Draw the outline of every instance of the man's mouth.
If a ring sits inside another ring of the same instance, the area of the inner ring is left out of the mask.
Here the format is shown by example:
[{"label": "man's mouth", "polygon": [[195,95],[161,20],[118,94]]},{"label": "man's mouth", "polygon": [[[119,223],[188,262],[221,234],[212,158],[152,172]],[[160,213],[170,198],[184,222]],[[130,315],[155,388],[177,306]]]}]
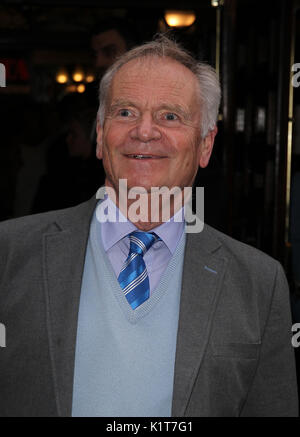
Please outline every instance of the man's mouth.
[{"label": "man's mouth", "polygon": [[165,156],[161,156],[145,154],[127,154],[126,157],[133,159],[162,159],[167,157]]}]

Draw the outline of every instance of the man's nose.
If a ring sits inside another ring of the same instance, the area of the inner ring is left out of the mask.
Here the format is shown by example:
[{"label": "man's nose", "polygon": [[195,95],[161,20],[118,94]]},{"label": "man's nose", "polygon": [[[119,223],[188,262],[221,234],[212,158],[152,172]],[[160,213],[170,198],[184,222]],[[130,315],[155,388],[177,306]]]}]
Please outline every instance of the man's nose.
[{"label": "man's nose", "polygon": [[161,138],[161,133],[158,126],[157,126],[152,117],[152,114],[147,112],[142,115],[137,122],[133,128],[130,133],[132,139],[136,139],[142,142],[148,142],[152,140],[157,140]]}]

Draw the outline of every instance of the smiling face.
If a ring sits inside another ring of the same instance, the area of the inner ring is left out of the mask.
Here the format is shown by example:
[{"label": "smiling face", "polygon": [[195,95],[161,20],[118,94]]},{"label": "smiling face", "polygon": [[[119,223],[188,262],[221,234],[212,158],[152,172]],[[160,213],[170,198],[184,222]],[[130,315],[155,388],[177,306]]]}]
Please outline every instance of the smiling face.
[{"label": "smiling face", "polygon": [[97,158],[102,159],[106,175],[106,185],[112,187],[118,191],[119,179],[127,179],[128,189],[134,186],[143,187],[148,191],[153,187],[160,187],[165,186],[171,188],[177,186],[181,188],[192,185],[197,172],[198,166],[205,167],[208,163],[211,153],[216,130],[209,133],[203,140],[200,131],[201,109],[199,102],[199,86],[195,75],[188,69],[176,61],[169,58],[148,57],[148,58],[131,60],[120,68],[114,76],[108,98],[104,126],[97,126]]}]

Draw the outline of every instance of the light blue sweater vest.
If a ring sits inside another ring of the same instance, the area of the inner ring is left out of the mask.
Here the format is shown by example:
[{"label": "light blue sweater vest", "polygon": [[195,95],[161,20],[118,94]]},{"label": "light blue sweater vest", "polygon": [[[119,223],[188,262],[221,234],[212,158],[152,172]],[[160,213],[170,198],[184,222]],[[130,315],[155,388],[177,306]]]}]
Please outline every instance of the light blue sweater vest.
[{"label": "light blue sweater vest", "polygon": [[173,256],[158,285],[148,300],[135,310],[132,310],[123,294],[109,260],[102,246],[100,228],[100,223],[93,217],[85,262],[80,302],[77,333],[72,412],[72,416],[106,416],[110,417],[161,416],[169,417],[171,413],[176,344],[185,242],[184,231]]}]

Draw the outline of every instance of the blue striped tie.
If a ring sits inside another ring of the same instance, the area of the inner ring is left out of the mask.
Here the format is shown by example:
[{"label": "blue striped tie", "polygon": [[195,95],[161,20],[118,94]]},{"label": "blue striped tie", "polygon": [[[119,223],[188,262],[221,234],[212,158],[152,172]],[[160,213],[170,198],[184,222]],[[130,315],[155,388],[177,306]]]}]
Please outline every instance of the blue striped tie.
[{"label": "blue striped tie", "polygon": [[149,298],[150,293],[149,280],[147,271],[143,257],[147,250],[152,246],[154,242],[161,239],[153,233],[149,233],[140,231],[135,231],[129,234],[130,242],[130,248],[128,256],[119,275],[118,280],[123,291],[132,309],[136,309],[140,305]]}]

